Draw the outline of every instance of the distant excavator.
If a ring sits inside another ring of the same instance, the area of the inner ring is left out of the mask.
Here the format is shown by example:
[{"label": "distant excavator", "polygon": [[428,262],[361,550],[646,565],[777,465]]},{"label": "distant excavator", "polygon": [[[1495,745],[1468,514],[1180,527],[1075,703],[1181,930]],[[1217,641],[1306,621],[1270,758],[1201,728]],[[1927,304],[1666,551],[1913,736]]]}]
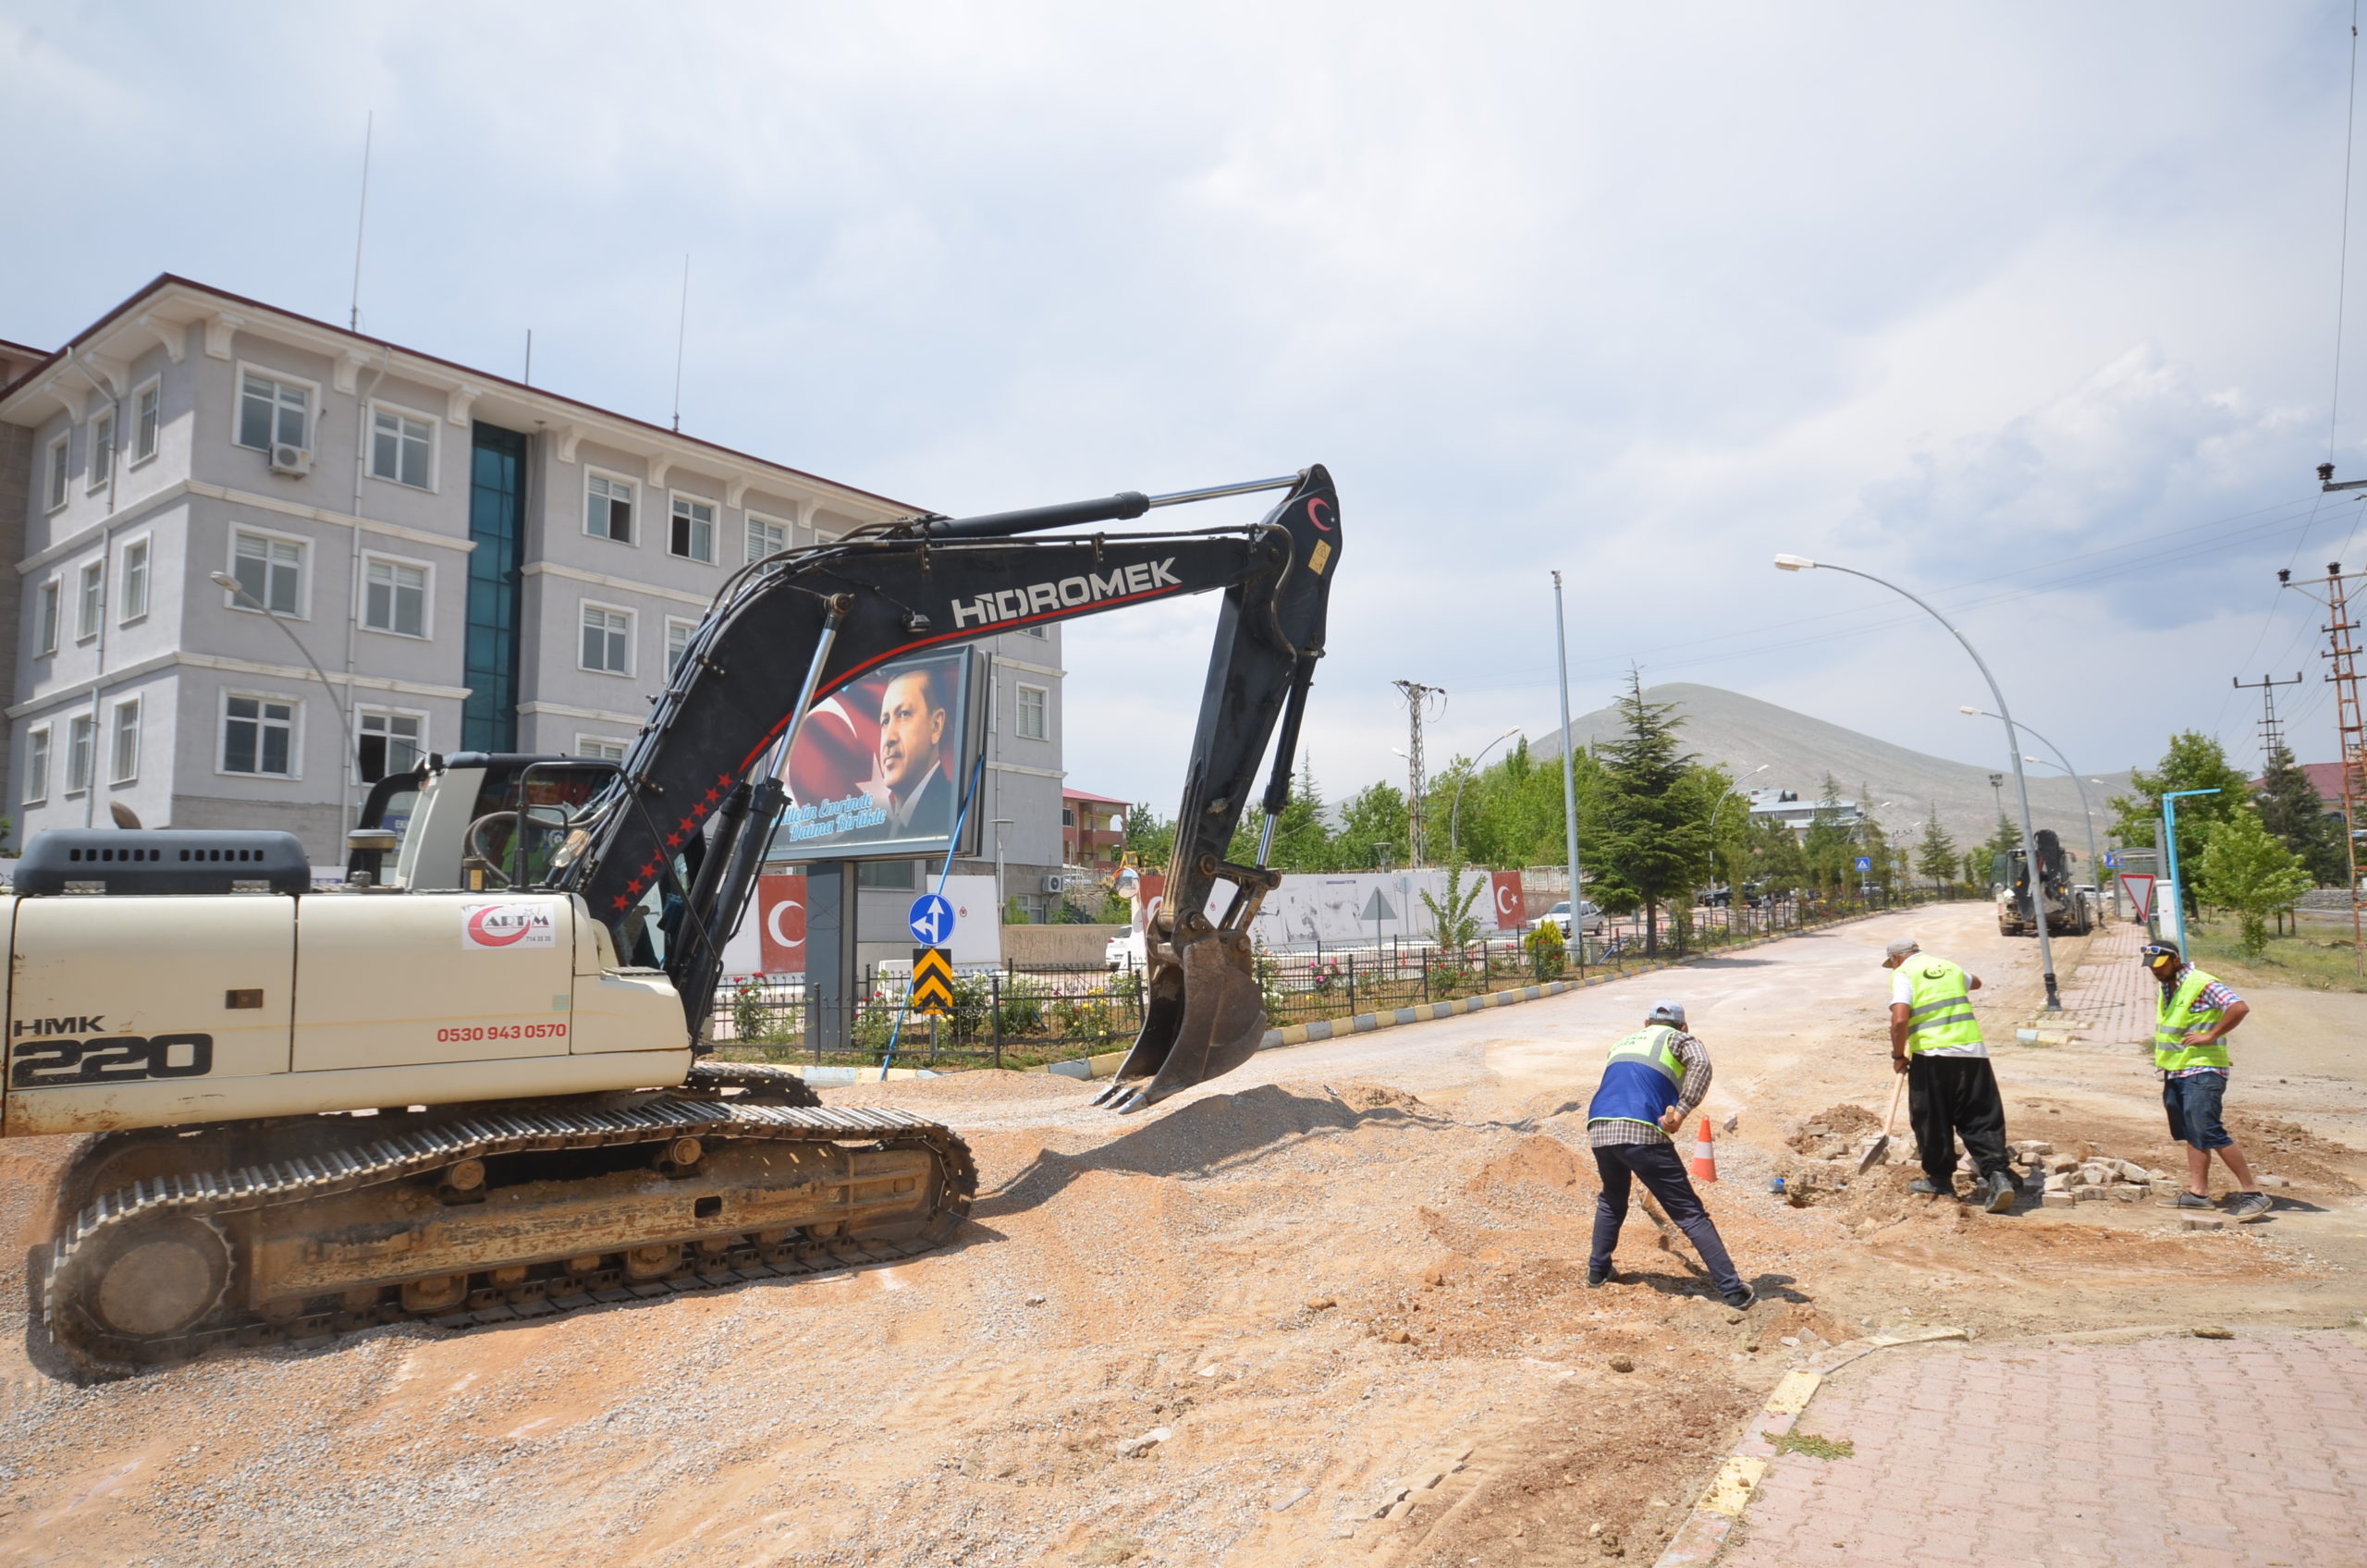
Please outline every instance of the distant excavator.
[{"label": "distant excavator", "polygon": [[2035,936],[2042,911],[2050,935],[2086,935],[2093,926],[2096,911],[2088,890],[2071,884],[2066,853],[2054,830],[2041,828],[2035,834],[2040,869],[2034,894],[2025,850],[2018,848],[1993,855],[1992,876],[2001,935]]},{"label": "distant excavator", "polygon": [[[1336,490],[1319,465],[1286,477],[1155,496],[1139,494],[963,520],[920,516],[750,564],[721,590],[624,761],[457,753],[379,785],[353,834],[347,886],[314,892],[301,845],[282,832],[53,830],[30,843],[6,909],[12,962],[2,1133],[98,1133],[63,1176],[37,1319],[70,1366],[96,1374],[402,1319],[477,1322],[905,1256],[939,1244],[965,1217],[976,1182],[968,1147],[947,1127],[893,1109],[827,1109],[787,1068],[708,1060],[704,1034],[724,959],[787,802],[785,763],[803,717],[818,700],[890,659],[999,632],[1201,593],[1223,595],[1183,793],[1167,906],[1150,937],[1146,1022],[1103,1101],[1131,1110],[1230,1071],[1257,1050],[1266,1026],[1247,928],[1279,876],[1267,868],[1343,545]],[[1274,489],[1286,495],[1259,522],[1193,532],[1078,532],[1162,507]],[[1257,865],[1223,858],[1273,741]],[[1220,919],[1204,914],[1220,882],[1235,889]]]}]

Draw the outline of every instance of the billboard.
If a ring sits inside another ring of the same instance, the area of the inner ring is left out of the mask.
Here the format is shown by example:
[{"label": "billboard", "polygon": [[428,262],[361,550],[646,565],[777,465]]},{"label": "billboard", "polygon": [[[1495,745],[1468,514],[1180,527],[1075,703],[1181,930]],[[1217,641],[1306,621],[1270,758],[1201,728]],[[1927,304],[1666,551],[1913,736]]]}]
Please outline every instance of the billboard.
[{"label": "billboard", "polygon": [[[946,855],[951,846],[962,792],[975,775],[974,764],[986,741],[984,655],[963,648],[894,661],[852,680],[814,705],[785,763],[783,780],[791,802],[775,834],[770,859],[790,862]],[[975,852],[979,827],[974,811],[964,832],[961,852]]]}]

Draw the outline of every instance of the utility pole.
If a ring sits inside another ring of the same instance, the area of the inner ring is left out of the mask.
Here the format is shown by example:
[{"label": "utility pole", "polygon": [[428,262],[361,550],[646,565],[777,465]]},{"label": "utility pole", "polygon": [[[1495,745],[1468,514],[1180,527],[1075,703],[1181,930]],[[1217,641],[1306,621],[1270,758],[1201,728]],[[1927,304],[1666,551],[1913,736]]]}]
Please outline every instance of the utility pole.
[{"label": "utility pole", "polygon": [[1409,859],[1411,867],[1419,870],[1423,865],[1425,771],[1423,743],[1424,710],[1429,697],[1445,698],[1445,689],[1401,679],[1392,683],[1406,700],[1409,717],[1409,742],[1406,754],[1409,766],[1408,804],[1409,819]]},{"label": "utility pole", "polygon": [[1993,771],[1988,776],[1995,803],[1995,815],[2002,820],[2005,816],[2002,801],[2002,785],[2005,776],[2001,773]]},{"label": "utility pole", "polygon": [[1579,842],[1574,783],[1574,739],[1571,729],[1565,631],[1564,623],[1562,574],[1556,570],[1552,573],[1556,616],[1557,668],[1560,688],[1562,748],[1569,902],[1572,944],[1576,949],[1578,970],[1583,978],[1586,950],[1580,885]]},{"label": "utility pole", "polygon": [[2231,684],[2236,690],[2257,689],[2262,691],[2263,706],[2260,729],[2263,766],[2273,763],[2276,753],[2284,748],[2280,720],[2275,708],[2274,689],[2279,686],[2299,685],[2303,678],[2298,670],[2290,680],[2278,680],[2265,674],[2260,682],[2245,683],[2238,678],[2231,678]]},{"label": "utility pole", "polygon": [[[2367,831],[2367,718],[2363,718],[2359,686],[2357,631],[2361,623],[2348,608],[2348,584],[2367,573],[2344,574],[2339,562],[2331,562],[2323,580],[2296,583],[2286,570],[2278,572],[2280,583],[2300,590],[2328,608],[2326,657],[2331,665],[2326,680],[2335,687],[2349,890],[2353,924],[2355,973],[2367,976],[2367,889],[2361,889],[2361,834]],[[2319,468],[2322,485],[2328,490],[2367,487],[2367,482],[2333,483],[2331,463]]]}]

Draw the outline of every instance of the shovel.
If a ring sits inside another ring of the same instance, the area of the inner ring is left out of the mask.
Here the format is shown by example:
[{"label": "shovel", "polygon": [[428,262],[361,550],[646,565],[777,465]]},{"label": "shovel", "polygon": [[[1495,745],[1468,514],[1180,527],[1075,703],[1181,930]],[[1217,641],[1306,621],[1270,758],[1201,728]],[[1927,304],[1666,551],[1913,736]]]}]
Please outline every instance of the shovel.
[{"label": "shovel", "polygon": [[1896,1073],[1893,1096],[1884,1121],[1883,1133],[1862,1158],[1858,1168],[1858,1173],[1863,1175],[1884,1158],[1891,1140],[1891,1131],[1907,1077],[1906,1073]]}]

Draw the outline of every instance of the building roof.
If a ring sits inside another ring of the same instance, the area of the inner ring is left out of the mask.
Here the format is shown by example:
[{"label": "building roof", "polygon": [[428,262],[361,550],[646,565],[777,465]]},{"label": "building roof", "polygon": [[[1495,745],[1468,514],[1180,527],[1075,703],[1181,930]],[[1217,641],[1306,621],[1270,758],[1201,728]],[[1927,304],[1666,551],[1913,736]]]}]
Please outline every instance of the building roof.
[{"label": "building roof", "polygon": [[[323,337],[366,348],[371,360],[398,354],[414,365],[435,368],[486,386],[597,415],[603,424],[621,424],[643,435],[706,450],[732,463],[773,471],[814,485],[920,516],[927,509],[660,426],[554,392],[170,274],[163,273],[55,350],[29,349],[40,359],[31,369],[0,389],[0,419],[6,418],[9,403],[63,362],[68,353],[122,325],[136,325],[156,332],[151,315],[166,299],[191,309],[191,313],[160,318],[163,325],[182,328],[208,312],[190,296],[202,296],[240,312],[258,312],[300,329],[305,336]],[[598,431],[584,431],[598,440]]]},{"label": "building roof", "polygon": [[[2340,764],[2336,762],[2299,764],[2300,767],[2316,790],[2322,800],[2330,807],[2338,807],[2343,798],[2342,771]],[[2256,778],[2250,781],[2252,787],[2259,790],[2264,781]]]},{"label": "building roof", "polygon": [[1067,801],[1080,801],[1109,804],[1131,809],[1133,802],[1064,786],[1062,790],[1062,800]]}]

